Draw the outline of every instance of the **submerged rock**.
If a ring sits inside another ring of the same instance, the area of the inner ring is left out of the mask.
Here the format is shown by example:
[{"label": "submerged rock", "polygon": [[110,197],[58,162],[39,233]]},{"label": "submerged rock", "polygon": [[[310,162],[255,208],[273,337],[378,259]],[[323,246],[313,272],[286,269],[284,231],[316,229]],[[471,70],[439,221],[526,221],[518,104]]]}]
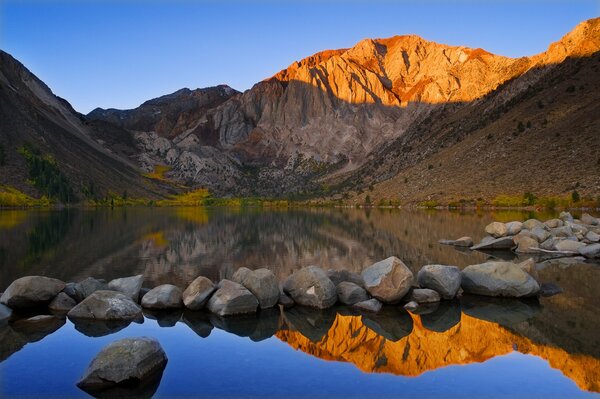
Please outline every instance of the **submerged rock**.
[{"label": "submerged rock", "polygon": [[154,309],[177,309],[183,307],[182,291],[179,287],[169,284],[165,284],[154,288],[144,295],[140,304],[145,308]]},{"label": "submerged rock", "polygon": [[324,309],[333,306],[337,300],[337,293],[335,285],[327,276],[323,270],[316,266],[309,266],[303,268],[289,276],[285,282],[283,288],[285,293],[289,295],[297,304]]},{"label": "submerged rock", "polygon": [[220,282],[216,291],[211,297],[208,303],[207,307],[209,311],[220,316],[226,316],[238,314],[252,313],[256,312],[258,305],[258,301],[252,293],[241,284],[225,279]]},{"label": "submerged rock", "polygon": [[454,266],[438,265],[426,265],[417,273],[417,280],[420,287],[434,290],[440,294],[445,299],[451,299],[455,297],[461,285],[461,273],[459,268]]},{"label": "submerged rock", "polygon": [[344,281],[340,283],[336,287],[339,302],[346,305],[352,305],[356,303],[365,301],[369,299],[367,292],[361,287],[351,282]]},{"label": "submerged rock", "polygon": [[481,264],[468,266],[462,272],[462,281],[461,286],[466,293],[490,296],[515,297],[515,298],[522,297],[533,296],[537,294],[539,290],[539,285],[534,278],[524,271],[517,265],[511,262],[489,262]]},{"label": "submerged rock", "polygon": [[203,276],[199,276],[189,285],[183,293],[182,296],[185,307],[191,310],[199,310],[203,308],[209,300],[210,296],[216,289],[215,284],[209,279]]},{"label": "submerged rock", "polygon": [[365,288],[375,298],[385,303],[397,303],[404,297],[411,288],[414,278],[413,274],[401,260],[394,256],[376,263],[362,271],[362,276],[365,282]]},{"label": "submerged rock", "polygon": [[143,275],[136,275],[136,276],[114,279],[108,283],[108,288],[111,290],[120,292],[130,297],[133,301],[138,302],[140,299],[140,291],[142,287],[144,280]]},{"label": "submerged rock", "polygon": [[0,298],[0,303],[4,304],[13,309],[21,309],[30,307],[45,306],[60,292],[65,288],[65,283],[57,279],[40,276],[26,276],[18,279],[12,282]]},{"label": "submerged rock", "polygon": [[132,320],[141,316],[142,312],[141,307],[127,296],[121,293],[114,291],[107,291],[101,290],[95,292],[69,311],[68,316],[70,318],[97,319],[102,320]]}]

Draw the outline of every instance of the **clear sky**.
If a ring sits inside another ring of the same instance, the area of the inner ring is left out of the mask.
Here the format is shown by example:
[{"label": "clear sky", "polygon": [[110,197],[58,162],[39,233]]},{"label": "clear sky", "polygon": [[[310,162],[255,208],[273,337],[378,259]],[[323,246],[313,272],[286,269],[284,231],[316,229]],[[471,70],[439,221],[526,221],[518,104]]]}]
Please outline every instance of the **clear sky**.
[{"label": "clear sky", "polygon": [[78,111],[86,113],[96,107],[133,108],[148,99],[172,92],[183,87],[193,88],[227,84],[239,90],[245,90],[295,61],[324,49],[349,47],[362,39],[414,33],[437,42],[483,48],[494,53],[515,57],[540,53],[583,20],[600,16],[600,0],[516,0],[510,1],[476,0],[431,0],[389,1],[380,0],[230,1],[140,0],[104,1],[0,0],[0,48],[13,55],[50,86],[56,94],[68,100]]}]

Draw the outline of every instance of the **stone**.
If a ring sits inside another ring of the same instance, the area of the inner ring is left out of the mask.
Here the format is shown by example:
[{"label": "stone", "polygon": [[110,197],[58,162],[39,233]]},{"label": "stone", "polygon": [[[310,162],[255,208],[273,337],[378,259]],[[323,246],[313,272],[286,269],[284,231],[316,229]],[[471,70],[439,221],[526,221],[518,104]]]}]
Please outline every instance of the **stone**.
[{"label": "stone", "polygon": [[276,305],[279,299],[280,292],[277,278],[271,270],[264,268],[260,268],[244,274],[239,283],[249,290],[258,300],[261,309],[265,309],[270,308]]},{"label": "stone", "polygon": [[573,216],[568,212],[564,211],[560,213],[559,218],[560,219],[564,221],[568,221],[573,222],[574,220]]},{"label": "stone", "polygon": [[206,305],[211,295],[216,289],[215,284],[209,279],[203,276],[198,276],[186,289],[182,295],[183,302],[185,307],[191,310],[200,310]]},{"label": "stone", "polygon": [[295,305],[295,303],[292,298],[289,297],[289,296],[282,292],[280,292],[278,303],[280,305],[284,308],[290,308]]},{"label": "stone", "polygon": [[521,231],[523,227],[523,223],[518,221],[512,221],[514,222],[509,222],[505,224],[507,230],[507,234],[510,235],[515,235],[521,232]]},{"label": "stone", "polygon": [[593,217],[587,213],[583,213],[581,217],[581,222],[587,225],[600,225],[600,219]]},{"label": "stone", "polygon": [[108,288],[111,290],[120,292],[128,296],[135,302],[139,302],[140,298],[140,292],[144,279],[143,275],[137,275],[135,276],[127,277],[111,280],[108,284]]},{"label": "stone", "polygon": [[208,301],[207,307],[209,311],[220,316],[225,316],[250,313],[255,313],[258,307],[258,301],[252,293],[242,285],[231,280],[223,279],[218,285],[217,289]]},{"label": "stone", "polygon": [[516,235],[514,240],[517,245],[516,252],[519,253],[529,253],[536,252],[531,249],[536,249],[540,246],[537,240],[526,236],[520,236]]},{"label": "stone", "polygon": [[179,287],[169,284],[164,284],[154,288],[144,295],[141,302],[142,307],[150,309],[175,309],[183,307],[182,291]]},{"label": "stone", "polygon": [[132,320],[138,318],[142,315],[142,309],[138,304],[132,301],[130,297],[115,291],[101,290],[93,293],[73,308],[68,313],[68,318],[74,318],[108,320]]},{"label": "stone", "polygon": [[583,235],[588,234],[586,233],[590,230],[587,227],[579,223],[571,222],[565,222],[566,226],[570,227],[573,234],[575,234],[579,233]]},{"label": "stone", "polygon": [[367,292],[363,288],[356,284],[351,282],[344,281],[339,283],[336,288],[339,302],[345,305],[352,305],[356,303],[365,301],[369,299]]},{"label": "stone", "polygon": [[580,248],[585,246],[587,244],[580,242],[571,240],[567,239],[568,240],[562,240],[556,243],[554,247],[555,247],[555,250],[565,252],[563,251],[573,252],[577,252]]},{"label": "stone", "polygon": [[550,239],[551,235],[549,231],[541,227],[537,227],[532,230],[531,230],[530,234],[535,237],[536,240],[540,243],[545,242],[549,237]]},{"label": "stone", "polygon": [[360,287],[364,288],[364,281],[362,277],[359,273],[352,272],[347,270],[337,270],[329,269],[326,273],[335,286],[336,286],[342,282],[350,282],[360,286]]},{"label": "stone", "polygon": [[409,302],[415,301],[419,304],[429,303],[433,303],[440,302],[441,298],[439,293],[431,289],[425,288],[421,288],[419,289],[413,289],[409,296]]},{"label": "stone", "polygon": [[461,273],[459,268],[454,266],[438,265],[426,265],[421,268],[417,275],[417,280],[420,287],[432,289],[440,294],[443,299],[451,299],[455,297],[461,285]]},{"label": "stone", "polygon": [[405,309],[412,312],[417,310],[419,306],[419,304],[415,301],[410,301],[403,306],[404,308]]},{"label": "stone", "polygon": [[485,227],[485,232],[495,238],[498,238],[506,236],[508,232],[507,227],[504,223],[498,222],[493,222],[489,224]]},{"label": "stone", "polygon": [[539,290],[539,285],[533,277],[521,269],[518,265],[511,262],[488,262],[483,264],[471,265],[462,270],[462,281],[461,286],[466,293],[490,296],[515,297],[522,297],[533,296],[537,294]]},{"label": "stone", "polygon": [[537,227],[541,227],[545,225],[540,221],[536,219],[528,219],[527,221],[523,222],[523,226],[522,227],[531,231],[532,230]]},{"label": "stone", "polygon": [[331,307],[337,302],[337,294],[336,287],[323,270],[315,266],[308,266],[297,271],[287,278],[283,286],[284,292],[290,296],[297,304],[324,309]]},{"label": "stone", "polygon": [[456,246],[457,247],[471,247],[473,244],[473,240],[472,238],[468,236],[464,236],[459,238],[455,240],[448,240],[444,239],[440,240],[439,241],[440,244]]},{"label": "stone", "polygon": [[536,263],[534,259],[533,258],[529,258],[529,259],[517,264],[521,269],[530,275],[535,278],[536,273],[537,275]]},{"label": "stone", "polygon": [[58,312],[67,312],[77,305],[76,301],[65,293],[61,291],[50,303],[48,306],[49,309]]},{"label": "stone", "polygon": [[69,282],[65,284],[65,287],[62,292],[63,292],[73,299],[77,302],[81,302],[78,299],[78,295],[76,290],[76,286],[77,284],[73,282]]},{"label": "stone", "polygon": [[565,239],[561,238],[551,237],[541,243],[539,247],[544,250],[553,251],[555,250],[555,247],[557,243]]},{"label": "stone", "polygon": [[366,289],[370,295],[385,303],[398,303],[408,292],[413,284],[414,278],[413,274],[410,270],[401,260],[393,256],[378,262],[363,270],[362,274]]},{"label": "stone", "polygon": [[557,237],[561,237],[565,238],[573,236],[573,231],[570,226],[561,226],[563,227],[554,228],[550,230],[550,232],[553,236]]},{"label": "stone", "polygon": [[561,227],[565,224],[564,223],[561,219],[551,219],[544,222],[544,224],[549,228],[556,228]]},{"label": "stone", "polygon": [[585,257],[591,259],[596,258],[600,258],[600,243],[593,243],[595,244],[591,244],[583,246],[578,249],[578,253]]},{"label": "stone", "polygon": [[4,304],[13,309],[20,309],[47,305],[55,296],[65,288],[65,283],[57,279],[40,276],[26,276],[13,281],[5,291],[0,298],[0,303]]},{"label": "stone", "polygon": [[503,238],[492,239],[485,242],[482,239],[482,242],[470,248],[473,250],[492,250],[511,249],[515,246],[514,242],[513,237],[501,237]]},{"label": "stone", "polygon": [[548,297],[556,295],[561,293],[565,291],[562,288],[557,285],[553,283],[543,283],[542,285],[541,283],[539,295],[543,297]]},{"label": "stone", "polygon": [[92,277],[89,277],[75,284],[74,288],[77,302],[80,302],[89,296],[93,293],[100,290],[108,290],[108,284],[103,280],[96,279]]},{"label": "stone", "polygon": [[82,377],[77,383],[78,387],[88,392],[101,391],[120,385],[132,385],[145,384],[149,380],[160,378],[168,360],[166,355],[159,342],[155,338],[140,337],[138,338],[127,338],[111,343],[103,348],[92,361]]},{"label": "stone", "polygon": [[239,267],[236,271],[231,278],[231,281],[241,284],[244,279],[251,271],[249,268],[243,267]]},{"label": "stone", "polygon": [[353,308],[358,310],[360,311],[364,311],[368,312],[377,313],[380,311],[383,305],[381,302],[374,298],[371,299],[359,302],[356,303],[352,305]]},{"label": "stone", "polygon": [[6,323],[12,318],[13,314],[13,313],[12,309],[6,306],[7,305],[0,304],[0,326],[1,326]]}]

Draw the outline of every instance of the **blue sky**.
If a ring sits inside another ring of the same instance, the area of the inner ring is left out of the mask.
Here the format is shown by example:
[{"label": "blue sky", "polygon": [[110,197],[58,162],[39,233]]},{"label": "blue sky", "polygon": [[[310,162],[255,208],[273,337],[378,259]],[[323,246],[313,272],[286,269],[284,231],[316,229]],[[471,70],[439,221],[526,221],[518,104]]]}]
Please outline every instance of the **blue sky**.
[{"label": "blue sky", "polygon": [[427,39],[448,44],[483,48],[494,53],[515,57],[541,52],[583,20],[600,16],[600,0],[540,0],[502,1],[482,0],[344,1],[340,0],[270,1],[214,1],[156,0],[103,1],[1,0],[0,5],[0,48],[13,55],[50,86],[56,94],[67,99],[78,111],[86,113],[96,107],[133,108],[146,100],[184,87],[195,88],[225,83],[239,90],[244,90],[295,61],[324,49],[350,47],[361,39],[416,33]]}]

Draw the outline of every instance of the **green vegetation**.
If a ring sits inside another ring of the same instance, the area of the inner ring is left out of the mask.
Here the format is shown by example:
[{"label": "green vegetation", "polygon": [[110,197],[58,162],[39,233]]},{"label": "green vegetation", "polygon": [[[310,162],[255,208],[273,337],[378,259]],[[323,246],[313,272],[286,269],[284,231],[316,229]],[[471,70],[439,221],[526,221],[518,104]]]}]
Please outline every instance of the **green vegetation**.
[{"label": "green vegetation", "polygon": [[74,194],[69,182],[65,175],[61,172],[55,159],[50,155],[42,155],[39,150],[28,144],[18,148],[18,152],[26,159],[29,170],[29,177],[32,184],[47,197],[66,204],[76,202],[77,198]]},{"label": "green vegetation", "polygon": [[8,186],[0,185],[0,207],[47,207],[51,205],[51,201],[45,196],[39,199],[35,199],[16,189]]},{"label": "green vegetation", "polygon": [[574,189],[571,195],[571,198],[574,203],[578,203],[580,200],[581,199],[579,193],[575,190]]}]

